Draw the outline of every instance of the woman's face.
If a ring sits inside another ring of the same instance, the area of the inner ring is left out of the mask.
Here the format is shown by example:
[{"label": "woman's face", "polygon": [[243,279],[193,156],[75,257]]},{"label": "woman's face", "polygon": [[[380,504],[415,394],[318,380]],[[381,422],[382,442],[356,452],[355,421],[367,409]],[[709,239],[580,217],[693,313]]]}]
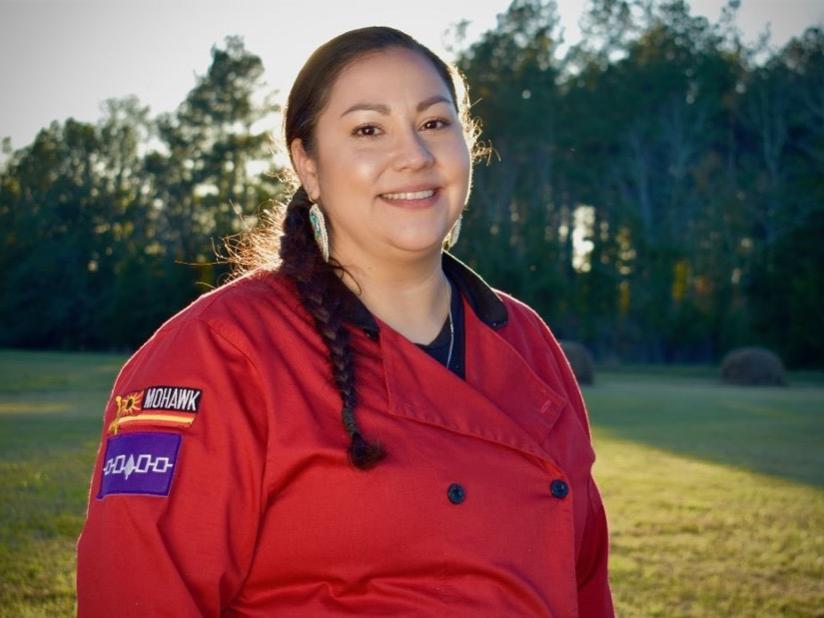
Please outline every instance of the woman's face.
[{"label": "woman's face", "polygon": [[471,162],[467,143],[448,88],[432,64],[420,54],[400,47],[365,55],[351,64],[337,78],[316,124],[315,151],[307,158],[298,139],[293,142],[293,157],[303,184],[312,200],[319,202],[327,216],[332,254],[343,263],[367,267],[382,259],[407,259],[440,251],[443,240],[465,206],[471,180]]}]

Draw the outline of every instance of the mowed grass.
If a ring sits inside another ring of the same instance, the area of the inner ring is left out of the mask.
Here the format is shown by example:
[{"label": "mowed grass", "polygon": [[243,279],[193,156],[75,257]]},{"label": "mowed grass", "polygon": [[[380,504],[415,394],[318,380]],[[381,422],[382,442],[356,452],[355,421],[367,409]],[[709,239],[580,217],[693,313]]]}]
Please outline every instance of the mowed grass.
[{"label": "mowed grass", "polygon": [[[824,616],[824,430],[824,376],[812,373],[792,375],[789,389],[745,389],[719,385],[712,368],[635,368],[599,372],[595,386],[585,388],[598,458],[594,472],[605,500],[611,532],[611,582],[619,616]],[[90,475],[100,433],[102,409],[123,356],[0,351],[0,616],[72,616],[74,611],[74,547],[83,519]]]},{"label": "mowed grass", "polygon": [[115,375],[124,359],[121,355],[46,353],[0,351],[0,616],[16,617],[37,616],[74,616],[74,586],[75,542],[83,521],[90,477],[99,439],[103,409]]},{"label": "mowed grass", "polygon": [[790,388],[745,388],[720,385],[713,371],[674,370],[667,374],[658,369],[599,374],[595,385],[583,389],[593,425],[597,458],[594,472],[606,505],[611,535],[610,577],[619,617],[824,616],[824,382],[814,374],[796,374]]}]

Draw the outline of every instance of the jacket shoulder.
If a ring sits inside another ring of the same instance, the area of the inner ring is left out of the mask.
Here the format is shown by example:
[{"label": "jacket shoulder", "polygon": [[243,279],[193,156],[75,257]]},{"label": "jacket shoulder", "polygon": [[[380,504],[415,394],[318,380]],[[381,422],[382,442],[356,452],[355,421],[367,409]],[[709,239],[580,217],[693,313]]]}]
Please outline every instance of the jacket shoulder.
[{"label": "jacket shoulder", "polygon": [[554,333],[537,311],[526,303],[500,290],[495,290],[507,307],[509,318],[504,334],[526,357],[531,358],[536,368],[561,388],[578,416],[581,423],[589,436],[589,421],[588,412],[577,380],[567,357]]},{"label": "jacket shoulder", "polygon": [[255,356],[255,342],[262,330],[277,331],[289,327],[289,322],[298,319],[302,319],[300,303],[289,280],[281,272],[258,270],[239,277],[201,295],[162,323],[154,332],[130,357],[123,369],[133,365],[137,359],[161,348],[161,341],[174,340],[179,348],[187,346],[187,342],[197,338],[206,331],[218,336],[251,359]]},{"label": "jacket shoulder", "polygon": [[541,332],[544,337],[549,337],[553,340],[556,340],[551,330],[540,314],[532,307],[523,301],[508,293],[496,288],[493,288],[496,294],[504,304],[507,310],[508,320],[508,324],[514,324],[520,329],[534,329]]},{"label": "jacket shoulder", "polygon": [[293,310],[299,304],[289,281],[281,272],[268,270],[256,270],[225,283],[201,295],[169,318],[158,328],[158,332],[175,328],[192,319],[198,319],[214,327],[221,329],[235,322],[246,313],[262,306],[271,309],[284,311]]}]

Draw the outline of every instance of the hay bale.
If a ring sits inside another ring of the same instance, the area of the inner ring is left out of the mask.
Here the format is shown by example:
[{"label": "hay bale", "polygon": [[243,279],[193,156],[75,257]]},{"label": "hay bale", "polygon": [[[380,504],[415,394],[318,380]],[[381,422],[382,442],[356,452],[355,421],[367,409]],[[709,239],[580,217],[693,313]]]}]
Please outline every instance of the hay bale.
[{"label": "hay bale", "polygon": [[745,347],[732,350],[723,359],[721,365],[721,378],[723,382],[736,385],[783,386],[787,384],[784,366],[780,358],[768,349],[757,347]]},{"label": "hay bale", "polygon": [[559,341],[560,344],[570,364],[576,378],[579,384],[593,384],[594,380],[594,363],[591,355],[585,346],[580,343],[572,341]]}]

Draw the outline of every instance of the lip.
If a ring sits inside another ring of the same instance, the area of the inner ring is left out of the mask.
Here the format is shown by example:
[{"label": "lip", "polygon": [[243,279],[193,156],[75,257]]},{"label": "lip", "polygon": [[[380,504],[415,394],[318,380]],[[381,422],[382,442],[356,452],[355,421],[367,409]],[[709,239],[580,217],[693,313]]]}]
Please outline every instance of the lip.
[{"label": "lip", "polygon": [[383,194],[377,196],[385,203],[393,206],[407,208],[426,208],[435,204],[440,197],[441,189],[440,187],[429,185],[418,185],[414,188],[407,188],[395,191],[389,191],[385,193],[401,193],[422,191],[431,189],[435,191],[430,197],[423,199],[404,200],[383,198]]}]

